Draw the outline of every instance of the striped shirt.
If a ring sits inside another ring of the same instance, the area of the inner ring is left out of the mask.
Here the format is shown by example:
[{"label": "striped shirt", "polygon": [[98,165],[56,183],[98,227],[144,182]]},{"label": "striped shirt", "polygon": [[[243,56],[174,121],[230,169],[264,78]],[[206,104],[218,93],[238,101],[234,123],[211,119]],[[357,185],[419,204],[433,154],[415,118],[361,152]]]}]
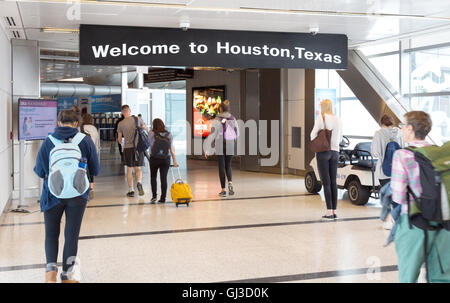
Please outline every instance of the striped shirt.
[{"label": "striped shirt", "polygon": [[[393,157],[391,182],[392,196],[392,200],[397,203],[402,204],[402,214],[407,214],[407,186],[409,186],[415,195],[420,197],[422,190],[420,182],[420,168],[414,157],[414,153],[405,149],[400,149],[395,152]],[[431,145],[425,141],[414,141],[408,145],[412,147],[421,147]],[[412,195],[410,199],[412,202]]]}]

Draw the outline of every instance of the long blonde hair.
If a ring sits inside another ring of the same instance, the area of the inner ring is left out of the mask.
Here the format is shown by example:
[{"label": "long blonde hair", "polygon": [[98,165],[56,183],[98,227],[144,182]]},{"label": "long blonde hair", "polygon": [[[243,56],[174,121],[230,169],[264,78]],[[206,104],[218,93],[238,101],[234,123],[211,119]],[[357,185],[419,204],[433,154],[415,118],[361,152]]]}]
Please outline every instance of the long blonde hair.
[{"label": "long blonde hair", "polygon": [[325,99],[320,103],[321,113],[321,114],[323,118],[325,114],[334,115],[333,110],[333,104],[331,100],[327,99]]}]

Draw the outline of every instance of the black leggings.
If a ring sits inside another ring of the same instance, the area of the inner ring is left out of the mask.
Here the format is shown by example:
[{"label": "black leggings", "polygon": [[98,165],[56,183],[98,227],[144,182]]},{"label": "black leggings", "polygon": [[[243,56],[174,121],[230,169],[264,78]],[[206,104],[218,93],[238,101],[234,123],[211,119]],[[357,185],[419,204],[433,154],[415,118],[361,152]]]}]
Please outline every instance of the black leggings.
[{"label": "black leggings", "polygon": [[225,174],[228,181],[228,182],[232,182],[232,173],[231,164],[233,156],[232,155],[228,155],[224,154],[226,155],[218,155],[219,172],[219,176],[222,190],[226,185]]},{"label": "black leggings", "polygon": [[150,161],[151,183],[152,195],[154,199],[157,195],[157,175],[158,169],[160,170],[161,192],[161,201],[165,201],[166,196],[167,192],[167,177],[170,165],[170,158],[165,159],[161,159],[150,157]]},{"label": "black leggings", "polygon": [[336,210],[337,206],[337,184],[336,179],[337,175],[338,157],[339,153],[335,151],[328,151],[324,152],[316,153],[316,157],[318,166],[319,174],[323,186],[327,209],[330,210]]},{"label": "black leggings", "polygon": [[64,234],[63,267],[63,271],[66,272],[75,264],[75,258],[77,255],[79,234],[83,217],[87,202],[86,198],[79,197],[69,199],[61,199],[61,202],[44,213],[45,229],[45,248],[47,264],[53,263],[57,263],[60,228],[62,216],[64,212],[66,220]]}]

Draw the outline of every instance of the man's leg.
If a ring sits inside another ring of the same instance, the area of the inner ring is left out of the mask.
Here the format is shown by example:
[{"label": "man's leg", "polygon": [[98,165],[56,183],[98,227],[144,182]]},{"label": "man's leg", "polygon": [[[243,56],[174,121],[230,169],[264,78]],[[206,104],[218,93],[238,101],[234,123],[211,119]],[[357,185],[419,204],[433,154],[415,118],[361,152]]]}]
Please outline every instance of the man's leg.
[{"label": "man's leg", "polygon": [[127,181],[129,189],[129,192],[134,191],[133,178],[133,167],[126,166],[127,177]]},{"label": "man's leg", "polygon": [[142,168],[140,166],[136,166],[135,169],[136,178],[137,182],[137,188],[140,196],[143,196],[145,193],[143,189],[142,182]]}]

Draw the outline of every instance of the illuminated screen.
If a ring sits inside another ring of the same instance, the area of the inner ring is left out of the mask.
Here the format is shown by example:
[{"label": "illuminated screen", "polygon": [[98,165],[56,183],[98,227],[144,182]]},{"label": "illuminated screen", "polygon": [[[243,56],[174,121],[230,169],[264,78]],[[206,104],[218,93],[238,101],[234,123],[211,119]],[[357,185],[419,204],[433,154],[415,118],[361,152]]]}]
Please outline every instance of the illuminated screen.
[{"label": "illuminated screen", "polygon": [[210,133],[211,129],[212,121],[216,116],[219,112],[219,106],[225,98],[225,86],[218,86],[214,87],[193,88],[193,130],[194,136],[206,138]]}]

